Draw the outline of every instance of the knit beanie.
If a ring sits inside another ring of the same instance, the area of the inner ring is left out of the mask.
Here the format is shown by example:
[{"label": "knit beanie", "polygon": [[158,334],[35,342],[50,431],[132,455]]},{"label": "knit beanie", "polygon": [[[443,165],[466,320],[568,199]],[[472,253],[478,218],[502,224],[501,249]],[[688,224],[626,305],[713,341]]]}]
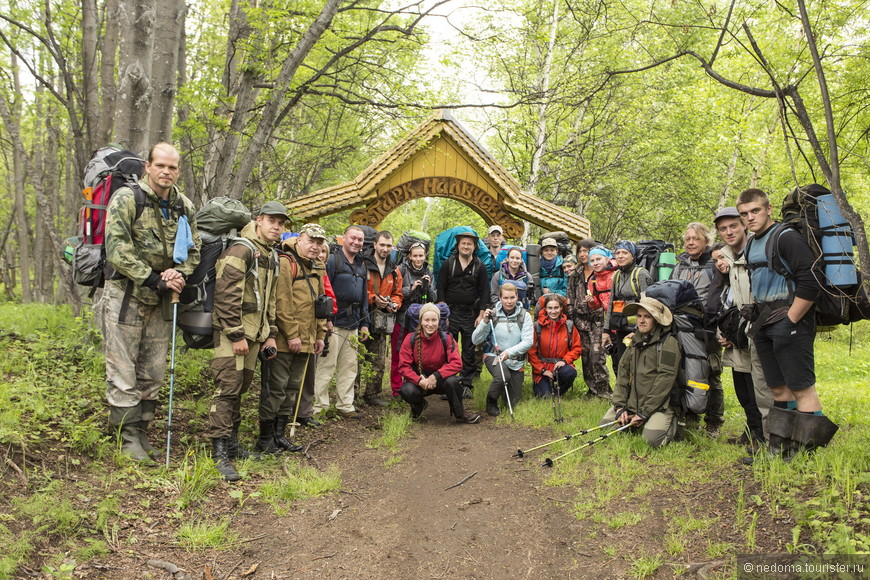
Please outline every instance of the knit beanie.
[{"label": "knit beanie", "polygon": [[439,308],[435,304],[431,303],[426,303],[420,308],[419,313],[419,320],[423,320],[422,319],[425,313],[430,312],[435,313],[439,320],[441,315]]}]

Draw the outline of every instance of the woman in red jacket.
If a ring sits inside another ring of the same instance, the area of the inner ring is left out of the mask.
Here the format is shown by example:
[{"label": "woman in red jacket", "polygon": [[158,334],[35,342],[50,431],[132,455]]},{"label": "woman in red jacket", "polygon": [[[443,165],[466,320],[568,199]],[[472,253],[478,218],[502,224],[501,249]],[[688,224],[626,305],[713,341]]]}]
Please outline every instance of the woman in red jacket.
[{"label": "woman in red jacket", "polygon": [[563,312],[565,305],[565,298],[557,294],[549,294],[547,298],[544,307],[538,314],[538,320],[535,326],[535,339],[532,347],[528,352],[528,358],[533,370],[533,392],[538,397],[548,396],[554,388],[553,381],[556,381],[560,394],[564,394],[572,387],[577,374],[573,364],[581,355],[582,347],[579,333]]},{"label": "woman in red jacket", "polygon": [[419,311],[420,322],[418,330],[405,337],[399,355],[399,369],[404,381],[399,391],[400,397],[410,405],[412,419],[418,419],[429,404],[425,398],[433,394],[446,394],[452,415],[461,423],[478,423],[480,415],[463,410],[462,389],[458,374],[462,369],[462,360],[455,341],[450,334],[439,330],[440,311],[433,303],[426,303]]}]

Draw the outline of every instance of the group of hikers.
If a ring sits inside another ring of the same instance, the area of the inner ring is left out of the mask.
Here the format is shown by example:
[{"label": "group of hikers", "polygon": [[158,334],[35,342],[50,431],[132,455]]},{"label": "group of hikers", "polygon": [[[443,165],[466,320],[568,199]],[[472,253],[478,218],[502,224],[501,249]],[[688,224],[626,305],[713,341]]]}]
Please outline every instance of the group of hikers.
[{"label": "group of hikers", "polygon": [[[490,226],[483,240],[469,228],[454,235],[452,255],[433,273],[426,242],[414,242],[398,250],[392,233],[380,230],[370,240],[361,226],[348,225],[332,249],[322,226],[310,222],[288,235],[289,214],[280,202],[266,202],[216,261],[213,318],[214,357],[211,364],[215,387],[206,429],[217,469],[229,482],[240,479],[232,461],[254,455],[238,444],[242,397],[251,385],[259,361],[263,368],[257,454],[302,451],[286,434],[288,424],[317,428],[331,403],[329,388],[334,378],[336,414],[345,419],[360,419],[359,404],[387,407],[382,384],[389,382],[391,397],[407,402],[413,419],[421,418],[433,393],[444,398],[458,423],[478,424],[481,415],[464,408],[483,366],[492,377],[485,399],[485,412],[492,417],[521,403],[527,360],[535,397],[561,397],[574,388],[579,358],[587,396],[608,399],[612,405],[600,422],[634,425],[654,448],[679,438],[681,425],[692,429],[703,416],[705,433],[716,439],[724,419],[721,365],[731,366],[737,398],[746,416],[746,432],[731,442],[789,457],[799,450],[827,444],[837,427],[821,413],[813,365],[814,318],[812,309],[818,287],[812,279],[812,254],[804,239],[787,231],[772,236],[771,202],[763,191],[750,188],[712,218],[719,244],[703,223],[689,223],[683,236],[684,248],[669,278],[689,282],[704,305],[701,315],[707,360],[723,363],[705,366],[706,408],[691,413],[682,405],[678,376],[687,356],[676,337],[675,313],[661,301],[646,294],[654,275],[638,264],[638,244],[625,239],[608,248],[592,239],[580,240],[574,253],[552,236],[540,240],[540,269],[531,273],[524,248],[506,245],[500,225]],[[120,436],[122,453],[146,463],[155,455],[147,435],[162,385],[171,332],[170,306],[199,262],[201,244],[192,203],[178,190],[179,154],[170,144],[152,146],[139,186],[152,210],[137,208],[136,185],[119,189],[112,197],[107,210],[105,254],[116,274],[106,281],[99,307],[103,313],[110,422]],[[751,340],[722,323],[724,312],[751,311]],[[769,265],[771,243],[792,274],[788,278]],[[486,265],[479,257],[481,247],[492,254]],[[611,390],[608,356],[616,379]]]}]

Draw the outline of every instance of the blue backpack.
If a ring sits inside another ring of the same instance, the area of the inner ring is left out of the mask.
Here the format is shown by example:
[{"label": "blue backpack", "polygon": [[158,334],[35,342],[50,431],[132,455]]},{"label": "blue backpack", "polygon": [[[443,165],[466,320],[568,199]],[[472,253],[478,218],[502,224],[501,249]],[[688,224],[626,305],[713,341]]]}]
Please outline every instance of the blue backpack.
[{"label": "blue backpack", "polygon": [[[435,242],[435,246],[433,264],[433,275],[437,278],[441,265],[456,253],[456,240],[455,236],[460,233],[468,233],[477,235],[474,229],[469,226],[457,226],[444,231],[437,235]],[[489,250],[482,241],[478,239],[478,249],[476,253],[489,273],[490,277],[494,271],[493,258]]]}]

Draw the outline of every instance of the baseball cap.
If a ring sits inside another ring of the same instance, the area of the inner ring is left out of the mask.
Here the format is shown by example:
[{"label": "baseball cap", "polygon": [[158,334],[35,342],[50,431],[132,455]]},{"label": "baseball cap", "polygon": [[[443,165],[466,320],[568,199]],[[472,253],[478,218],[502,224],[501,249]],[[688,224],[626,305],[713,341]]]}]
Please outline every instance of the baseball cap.
[{"label": "baseball cap", "polygon": [[551,247],[557,247],[558,249],[558,244],[554,238],[546,238],[542,241],[541,246],[542,248]]},{"label": "baseball cap", "polygon": [[300,234],[304,233],[308,235],[311,239],[327,239],[324,228],[318,224],[311,223],[307,223],[301,227],[299,232]]},{"label": "baseball cap", "polygon": [[282,216],[286,219],[290,219],[286,209],[284,205],[279,202],[275,201],[270,201],[265,203],[264,203],[257,215],[278,215]]},{"label": "baseball cap", "polygon": [[487,232],[487,236],[495,232],[497,232],[503,234],[503,230],[501,226],[497,225],[494,225],[490,226]]},{"label": "baseball cap", "polygon": [[715,225],[719,219],[726,218],[733,218],[740,219],[740,215],[738,211],[735,207],[725,207],[717,211],[713,220]]}]

